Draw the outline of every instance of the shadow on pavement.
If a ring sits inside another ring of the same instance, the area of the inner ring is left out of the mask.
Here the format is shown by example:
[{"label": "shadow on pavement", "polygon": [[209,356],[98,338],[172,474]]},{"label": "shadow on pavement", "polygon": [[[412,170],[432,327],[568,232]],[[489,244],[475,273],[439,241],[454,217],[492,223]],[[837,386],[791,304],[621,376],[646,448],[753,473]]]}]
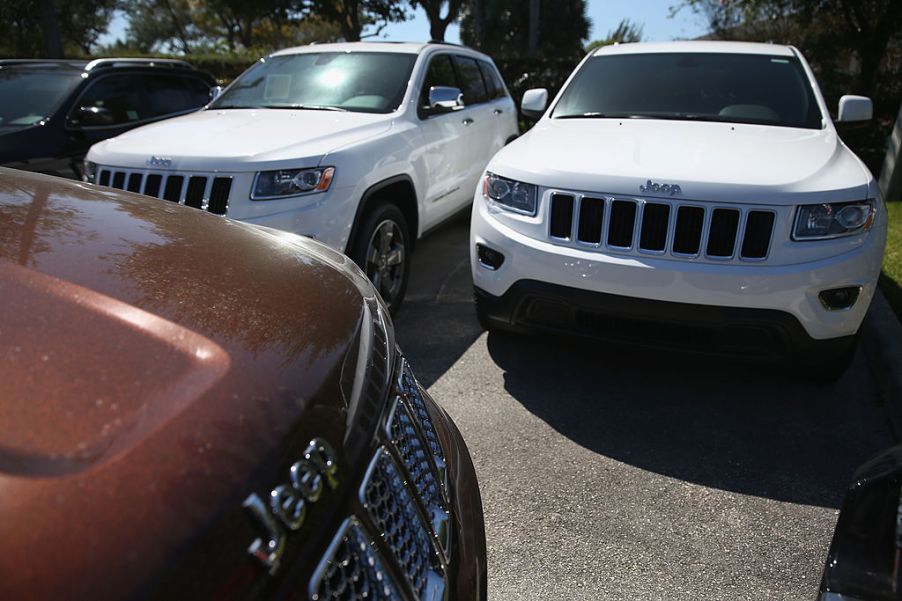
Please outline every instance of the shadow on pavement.
[{"label": "shadow on pavement", "polygon": [[533,414],[579,445],[624,463],[681,480],[740,493],[796,503],[838,508],[855,468],[884,447],[888,437],[861,354],[844,378],[832,387],[815,387],[789,374],[775,374],[773,366],[743,367],[739,362],[650,351],[605,352],[587,342],[551,337],[533,337],[491,332],[487,340],[490,357],[504,370],[505,390]]},{"label": "shadow on pavement", "polygon": [[426,387],[430,386],[454,364],[482,333],[475,316],[472,300],[472,283],[469,260],[469,214],[468,210],[420,241],[412,259],[411,275],[405,300],[394,320],[398,340],[406,355],[417,358],[413,366],[419,380]]}]

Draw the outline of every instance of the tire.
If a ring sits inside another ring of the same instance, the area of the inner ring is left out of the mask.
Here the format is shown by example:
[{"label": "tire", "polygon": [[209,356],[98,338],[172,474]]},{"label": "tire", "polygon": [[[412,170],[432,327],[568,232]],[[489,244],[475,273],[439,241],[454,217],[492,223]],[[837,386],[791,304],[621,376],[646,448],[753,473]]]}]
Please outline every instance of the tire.
[{"label": "tire", "polygon": [[348,254],[368,277],[382,298],[392,315],[396,314],[403,300],[407,287],[410,267],[411,239],[406,218],[399,208],[391,203],[381,203],[367,210],[362,220],[357,234],[349,246]]}]

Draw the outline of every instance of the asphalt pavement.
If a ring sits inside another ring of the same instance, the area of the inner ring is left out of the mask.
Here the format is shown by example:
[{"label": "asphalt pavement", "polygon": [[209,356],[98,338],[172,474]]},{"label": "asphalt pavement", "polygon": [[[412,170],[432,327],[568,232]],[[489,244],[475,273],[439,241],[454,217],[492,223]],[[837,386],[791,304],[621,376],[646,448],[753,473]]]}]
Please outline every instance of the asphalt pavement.
[{"label": "asphalt pavement", "polygon": [[792,371],[686,354],[619,349],[562,338],[482,332],[474,315],[468,251],[468,220],[464,217],[421,240],[414,255],[407,299],[395,321],[399,341],[422,382],[455,419],[467,442],[476,466],[485,510],[489,557],[489,598],[493,601],[548,599],[814,599],[844,491],[856,466],[894,442],[861,351],[847,374],[833,387],[814,386]]}]

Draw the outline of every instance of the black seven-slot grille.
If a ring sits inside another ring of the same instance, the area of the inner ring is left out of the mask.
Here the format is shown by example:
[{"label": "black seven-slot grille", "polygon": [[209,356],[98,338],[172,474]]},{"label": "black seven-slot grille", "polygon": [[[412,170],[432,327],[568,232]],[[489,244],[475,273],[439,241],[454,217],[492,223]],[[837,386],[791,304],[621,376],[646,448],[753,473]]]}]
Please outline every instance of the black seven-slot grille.
[{"label": "black seven-slot grille", "polygon": [[720,207],[706,208],[697,204],[652,200],[628,199],[555,192],[550,197],[549,220],[549,235],[555,242],[609,249],[622,252],[636,249],[640,252],[655,254],[669,253],[678,258],[692,258],[703,256],[708,259],[725,260],[736,258],[743,261],[760,261],[766,259],[771,245],[775,219],[775,210],[765,208],[738,208]]},{"label": "black seven-slot grille", "polygon": [[165,172],[113,170],[104,168],[99,171],[96,181],[99,185],[122,189],[175,202],[221,215],[226,215],[232,183],[231,176],[193,175],[188,176]]},{"label": "black seven-slot grille", "polygon": [[446,567],[450,552],[450,518],[443,455],[420,388],[406,362],[402,359],[396,383],[397,393],[387,414],[383,432],[388,441],[374,454],[359,490],[360,513],[347,519],[337,533],[319,565],[309,586],[309,596],[312,601],[365,599],[390,600],[412,598],[421,601],[441,601],[447,596]]}]

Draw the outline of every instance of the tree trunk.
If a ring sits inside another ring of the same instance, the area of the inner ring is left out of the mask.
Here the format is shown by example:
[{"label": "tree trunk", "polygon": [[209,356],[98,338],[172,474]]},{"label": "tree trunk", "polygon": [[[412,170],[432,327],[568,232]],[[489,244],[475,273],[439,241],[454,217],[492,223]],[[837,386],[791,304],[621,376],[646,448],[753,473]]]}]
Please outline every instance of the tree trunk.
[{"label": "tree trunk", "polygon": [[41,0],[40,5],[41,15],[42,33],[45,57],[48,58],[63,58],[63,50],[59,24],[59,16],[54,5],[54,0]]},{"label": "tree trunk", "polygon": [[528,43],[527,56],[532,59],[536,56],[538,49],[539,32],[540,10],[540,0],[529,0],[529,22]]}]

